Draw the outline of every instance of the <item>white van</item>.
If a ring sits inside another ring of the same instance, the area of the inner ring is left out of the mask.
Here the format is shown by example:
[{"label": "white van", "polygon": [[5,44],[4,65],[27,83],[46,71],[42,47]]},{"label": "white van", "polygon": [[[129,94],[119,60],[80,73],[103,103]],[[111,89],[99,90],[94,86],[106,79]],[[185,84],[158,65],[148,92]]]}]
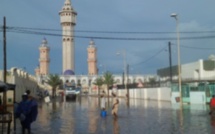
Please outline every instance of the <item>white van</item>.
[{"label": "white van", "polygon": [[75,86],[65,86],[65,93],[66,99],[70,98],[71,99],[76,99],[77,95],[81,94],[80,93],[80,88],[76,88]]}]

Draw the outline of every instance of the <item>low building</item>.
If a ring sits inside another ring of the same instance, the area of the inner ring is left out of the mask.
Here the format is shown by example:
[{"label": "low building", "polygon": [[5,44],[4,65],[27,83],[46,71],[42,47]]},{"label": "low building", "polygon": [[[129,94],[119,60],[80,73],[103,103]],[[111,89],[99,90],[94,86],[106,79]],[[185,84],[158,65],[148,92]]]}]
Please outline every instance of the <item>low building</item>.
[{"label": "low building", "polygon": [[[181,87],[182,101],[185,103],[207,103],[209,102],[211,97],[215,94],[215,61],[213,60],[204,60],[200,59],[198,61],[181,65]],[[170,67],[159,69],[156,74],[160,77],[160,82],[164,85],[162,86],[167,85],[171,86],[172,92],[172,102],[176,102],[178,100],[174,99],[180,97],[180,93],[178,83],[178,67],[173,65],[172,69],[172,73],[170,73]],[[170,82],[171,78],[170,74],[172,74],[172,82]]]}]

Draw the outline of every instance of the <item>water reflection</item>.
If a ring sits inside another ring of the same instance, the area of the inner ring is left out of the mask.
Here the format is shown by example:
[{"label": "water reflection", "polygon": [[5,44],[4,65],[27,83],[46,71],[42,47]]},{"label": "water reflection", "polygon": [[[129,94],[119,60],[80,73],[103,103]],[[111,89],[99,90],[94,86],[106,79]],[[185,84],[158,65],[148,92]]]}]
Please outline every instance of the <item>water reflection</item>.
[{"label": "water reflection", "polygon": [[211,126],[215,127],[215,117],[211,116]]},{"label": "water reflection", "polygon": [[[120,99],[118,114],[120,116],[116,119],[113,118],[111,114],[111,107],[107,109],[107,117],[100,117],[100,110],[98,101],[98,97],[92,97],[86,96],[80,98],[75,101],[66,101],[58,100],[54,101],[48,105],[44,103],[40,103],[38,118],[36,122],[32,124],[32,132],[40,134],[86,134],[90,133],[95,134],[101,134],[112,133],[116,134],[143,133],[160,133],[167,134],[172,133],[177,134],[183,133],[187,134],[192,133],[202,134],[211,133],[211,130],[215,128],[215,119],[210,117],[207,110],[207,106],[203,105],[183,105],[183,108],[181,110],[179,105],[175,104],[173,105],[169,102],[159,102],[150,100],[130,99],[130,105],[131,106],[127,107],[125,98]],[[20,131],[20,126],[17,120],[17,131]]]},{"label": "water reflection", "polygon": [[120,134],[120,127],[118,123],[118,118],[113,118],[113,134]]}]

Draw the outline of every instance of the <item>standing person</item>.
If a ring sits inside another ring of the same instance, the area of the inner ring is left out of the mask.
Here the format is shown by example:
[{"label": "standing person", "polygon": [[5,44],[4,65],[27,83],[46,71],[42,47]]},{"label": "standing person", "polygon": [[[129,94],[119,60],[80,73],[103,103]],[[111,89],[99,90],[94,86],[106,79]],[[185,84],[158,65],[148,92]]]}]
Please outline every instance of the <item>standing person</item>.
[{"label": "standing person", "polygon": [[35,121],[36,121],[36,120],[38,113],[38,106],[37,102],[33,96],[31,96],[31,94],[30,90],[26,90],[27,96],[28,96],[28,100],[30,104],[32,110],[31,111],[31,123]]},{"label": "standing person", "polygon": [[49,96],[49,91],[47,89],[44,91],[45,97],[48,96]]},{"label": "standing person", "polygon": [[211,113],[214,112],[215,108],[215,95],[213,95],[210,101],[210,110],[209,114],[213,114]]},{"label": "standing person", "polygon": [[107,115],[105,104],[106,104],[106,99],[103,94],[99,97],[101,97],[101,116],[104,117]]},{"label": "standing person", "polygon": [[117,117],[118,109],[119,100],[116,95],[116,94],[112,92],[113,100],[112,113],[112,115],[116,118]]},{"label": "standing person", "polygon": [[0,94],[0,105],[2,105],[2,98]]},{"label": "standing person", "polygon": [[32,133],[31,132],[31,119],[32,121],[31,114],[31,105],[29,101],[28,100],[28,96],[26,93],[22,95],[22,100],[19,104],[16,111],[15,112],[16,118],[17,116],[20,120],[20,121],[22,128],[22,134],[25,134],[25,131],[27,128],[28,134]]},{"label": "standing person", "polygon": [[2,98],[1,94],[0,97],[0,111],[3,111]]},{"label": "standing person", "polygon": [[101,96],[101,110],[105,111],[106,98],[105,98],[103,94]]}]

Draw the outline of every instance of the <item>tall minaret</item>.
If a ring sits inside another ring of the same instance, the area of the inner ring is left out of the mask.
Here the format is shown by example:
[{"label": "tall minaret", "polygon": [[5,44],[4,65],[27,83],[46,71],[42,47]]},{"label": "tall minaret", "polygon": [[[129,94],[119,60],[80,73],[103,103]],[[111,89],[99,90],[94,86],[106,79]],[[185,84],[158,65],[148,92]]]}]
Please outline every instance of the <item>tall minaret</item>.
[{"label": "tall minaret", "polygon": [[40,53],[39,64],[40,62],[39,69],[39,74],[42,75],[48,75],[49,73],[49,72],[50,56],[49,58],[50,46],[49,48],[48,43],[46,39],[44,38],[42,41],[42,43],[40,47],[39,48]]},{"label": "tall minaret", "polygon": [[63,73],[67,70],[72,70],[73,72],[75,68],[74,62],[75,64],[74,58],[75,60],[74,41],[74,27],[76,24],[76,16],[77,14],[72,7],[71,4],[70,0],[65,0],[64,6],[63,7],[61,11],[59,12],[62,29],[62,36],[63,34],[62,41],[62,57],[63,65],[62,69]]},{"label": "tall minaret", "polygon": [[87,48],[88,54],[88,75],[97,75],[98,71],[97,66],[97,50],[95,46],[95,44],[93,40],[91,40],[89,44],[89,47]]}]

